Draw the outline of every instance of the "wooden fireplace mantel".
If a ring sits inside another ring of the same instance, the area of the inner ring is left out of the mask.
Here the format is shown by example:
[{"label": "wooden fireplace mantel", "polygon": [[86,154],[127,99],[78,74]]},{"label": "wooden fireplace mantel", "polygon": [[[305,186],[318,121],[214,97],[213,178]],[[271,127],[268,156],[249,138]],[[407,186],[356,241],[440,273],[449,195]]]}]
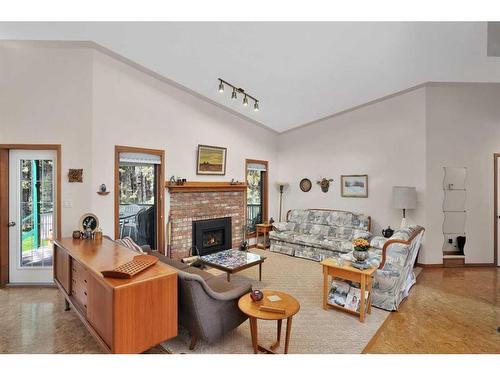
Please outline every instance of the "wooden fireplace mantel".
[{"label": "wooden fireplace mantel", "polygon": [[194,181],[186,182],[182,185],[173,184],[167,181],[165,185],[167,189],[168,187],[170,193],[182,193],[205,192],[221,192],[242,191],[246,190],[247,186],[246,183],[240,182],[236,183],[226,182],[218,182]]}]

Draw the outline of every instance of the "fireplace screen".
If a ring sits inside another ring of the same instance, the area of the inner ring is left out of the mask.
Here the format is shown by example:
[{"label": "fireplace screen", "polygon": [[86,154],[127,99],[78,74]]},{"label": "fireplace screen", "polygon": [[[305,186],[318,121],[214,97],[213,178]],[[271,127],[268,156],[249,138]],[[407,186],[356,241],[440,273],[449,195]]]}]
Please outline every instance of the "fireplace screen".
[{"label": "fireplace screen", "polygon": [[231,217],[224,217],[226,218],[221,218],[205,220],[193,221],[192,250],[192,254],[201,256],[224,250],[230,249],[232,246],[232,232]]}]

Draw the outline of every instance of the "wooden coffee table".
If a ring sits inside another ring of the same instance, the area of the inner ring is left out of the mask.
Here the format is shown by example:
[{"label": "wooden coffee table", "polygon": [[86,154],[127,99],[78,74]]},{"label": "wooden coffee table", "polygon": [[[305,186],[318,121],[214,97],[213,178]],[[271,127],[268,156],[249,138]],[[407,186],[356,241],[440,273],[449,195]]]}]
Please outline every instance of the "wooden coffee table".
[{"label": "wooden coffee table", "polygon": [[[299,311],[300,305],[298,301],[290,295],[283,292],[271,290],[263,290],[264,297],[261,301],[255,302],[250,298],[250,293],[246,294],[239,299],[238,304],[241,311],[249,317],[253,350],[256,355],[259,351],[271,354],[276,354],[275,350],[280,346],[282,320],[287,319],[284,354],[287,354],[289,345],[293,316]],[[277,341],[268,349],[258,344],[258,336],[257,319],[270,320],[277,320]],[[280,308],[285,310],[285,312],[271,312],[259,310],[262,305],[269,307]],[[270,301],[266,298],[273,295],[279,296],[282,300],[273,302]]]},{"label": "wooden coffee table", "polygon": [[257,254],[245,251],[232,249],[230,250],[226,250],[212,254],[206,255],[200,257],[201,262],[204,264],[223,271],[227,273],[227,281],[230,282],[230,275],[237,272],[258,265],[259,267],[259,281],[261,281],[262,275],[262,265],[266,258]]},{"label": "wooden coffee table", "polygon": [[[377,269],[377,267],[361,270],[352,266],[350,261],[345,260],[341,267],[335,259],[327,258],[320,263],[323,267],[324,282],[323,283],[323,307],[326,311],[330,307],[338,309],[352,314],[359,315],[359,320],[364,323],[366,311],[369,315],[371,312],[372,286],[372,278]],[[329,284],[329,276],[333,278],[338,278],[360,283],[361,294],[360,303],[360,312],[354,311],[338,305],[328,303]],[[364,297],[366,289],[369,293],[366,307]]]}]

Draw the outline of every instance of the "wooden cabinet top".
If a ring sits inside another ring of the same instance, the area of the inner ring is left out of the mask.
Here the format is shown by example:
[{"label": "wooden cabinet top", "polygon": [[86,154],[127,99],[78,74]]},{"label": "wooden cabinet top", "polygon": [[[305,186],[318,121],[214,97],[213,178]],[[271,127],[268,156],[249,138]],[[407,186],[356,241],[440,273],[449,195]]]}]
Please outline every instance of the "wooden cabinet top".
[{"label": "wooden cabinet top", "polygon": [[63,238],[54,241],[56,245],[66,250],[70,255],[111,288],[116,288],[157,278],[166,277],[175,277],[177,273],[175,269],[163,263],[159,262],[130,279],[123,279],[103,278],[101,271],[114,269],[116,267],[132,260],[138,253],[132,250],[122,246],[111,240],[104,238],[101,240],[88,240],[68,238]]}]

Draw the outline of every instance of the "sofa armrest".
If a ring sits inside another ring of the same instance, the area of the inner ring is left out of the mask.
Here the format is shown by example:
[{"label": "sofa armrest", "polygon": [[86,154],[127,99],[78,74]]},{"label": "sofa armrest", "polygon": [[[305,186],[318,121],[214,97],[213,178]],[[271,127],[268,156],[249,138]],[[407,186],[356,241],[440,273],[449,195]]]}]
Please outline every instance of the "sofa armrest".
[{"label": "sofa armrest", "polygon": [[220,278],[209,279],[207,283],[201,276],[181,271],[178,271],[179,276],[185,281],[199,282],[206,294],[215,300],[224,301],[234,300],[251,291],[252,287],[250,283],[227,283],[224,279]]},{"label": "sofa armrest", "polygon": [[382,249],[382,255],[380,264],[378,268],[379,269],[383,269],[384,266],[386,261],[387,253],[388,249],[391,245],[398,244],[408,245],[409,244],[407,241],[395,239],[396,240],[390,240],[386,241]]},{"label": "sofa armrest", "polygon": [[203,283],[202,286],[209,296],[217,300],[226,301],[238,299],[245,294],[252,290],[251,284],[246,284],[236,285],[231,289],[224,292],[217,292],[212,289],[205,283]]}]

